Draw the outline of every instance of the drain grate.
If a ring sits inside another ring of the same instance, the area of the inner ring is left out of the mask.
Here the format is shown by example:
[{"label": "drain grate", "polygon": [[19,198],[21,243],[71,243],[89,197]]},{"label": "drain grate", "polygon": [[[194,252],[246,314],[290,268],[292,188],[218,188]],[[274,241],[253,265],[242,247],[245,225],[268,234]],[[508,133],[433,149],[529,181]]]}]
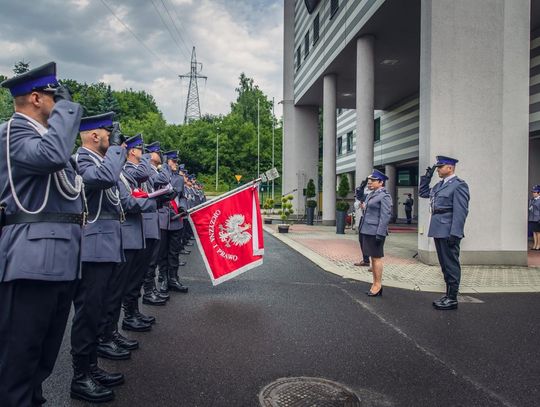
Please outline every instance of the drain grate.
[{"label": "drain grate", "polygon": [[278,379],[266,386],[259,394],[259,400],[262,407],[268,407],[361,407],[359,398],[350,390],[341,384],[320,378],[300,377]]}]

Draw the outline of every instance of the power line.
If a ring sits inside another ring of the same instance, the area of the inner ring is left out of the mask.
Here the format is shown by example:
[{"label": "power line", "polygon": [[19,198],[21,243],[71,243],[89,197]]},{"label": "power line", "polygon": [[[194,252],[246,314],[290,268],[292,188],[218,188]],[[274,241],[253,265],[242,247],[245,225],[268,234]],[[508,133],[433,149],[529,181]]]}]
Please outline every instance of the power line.
[{"label": "power line", "polygon": [[118,21],[125,27],[142,46],[157,59],[171,71],[176,76],[175,69],[170,66],[151,49],[147,46],[137,34],[125,23],[123,21],[104,0],[100,0],[103,4]]},{"label": "power line", "polygon": [[173,34],[169,26],[164,19],[156,4],[155,5],[154,0],[151,0],[152,5],[156,11],[161,21],[169,33],[171,37],[184,57],[187,57],[189,60],[189,52],[187,55],[180,45],[178,41]]},{"label": "power line", "polygon": [[[181,20],[179,17],[175,7],[174,3],[171,2],[170,4],[173,12],[175,16],[177,21],[181,22]],[[195,45],[195,43],[187,31],[188,30],[182,30],[185,32],[188,42],[189,42],[193,45]],[[188,48],[189,50],[189,47]]]},{"label": "power line", "polygon": [[[170,19],[173,24],[173,26],[178,35],[179,38],[182,42],[188,51],[189,54],[189,49],[190,49],[184,40],[177,26],[168,9],[164,0],[161,0],[161,2],[168,15]],[[176,15],[174,8],[173,7],[173,11],[175,14]]]}]

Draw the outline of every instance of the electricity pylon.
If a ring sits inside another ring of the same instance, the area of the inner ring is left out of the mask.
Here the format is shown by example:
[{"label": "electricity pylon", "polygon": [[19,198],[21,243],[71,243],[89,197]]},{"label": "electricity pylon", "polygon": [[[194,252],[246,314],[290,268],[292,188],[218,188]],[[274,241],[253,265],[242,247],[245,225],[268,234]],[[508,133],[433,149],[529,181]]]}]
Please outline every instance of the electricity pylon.
[{"label": "electricity pylon", "polygon": [[206,80],[207,76],[200,75],[200,71],[202,71],[202,63],[198,63],[196,59],[195,47],[193,46],[191,60],[191,68],[190,72],[184,75],[179,75],[180,78],[189,78],[189,85],[184,118],[184,124],[194,120],[197,120],[201,118],[201,114],[199,97],[198,86],[198,79],[202,79]]}]

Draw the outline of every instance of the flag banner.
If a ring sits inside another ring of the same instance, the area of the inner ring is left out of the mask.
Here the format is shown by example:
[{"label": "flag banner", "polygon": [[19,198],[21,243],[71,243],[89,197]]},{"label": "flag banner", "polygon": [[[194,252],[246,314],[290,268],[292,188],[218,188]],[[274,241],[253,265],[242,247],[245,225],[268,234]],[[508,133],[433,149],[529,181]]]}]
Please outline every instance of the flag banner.
[{"label": "flag banner", "polygon": [[263,262],[264,247],[262,221],[258,193],[259,184],[257,180],[200,205],[189,210],[189,218],[200,252],[213,285],[219,284],[262,264]]}]

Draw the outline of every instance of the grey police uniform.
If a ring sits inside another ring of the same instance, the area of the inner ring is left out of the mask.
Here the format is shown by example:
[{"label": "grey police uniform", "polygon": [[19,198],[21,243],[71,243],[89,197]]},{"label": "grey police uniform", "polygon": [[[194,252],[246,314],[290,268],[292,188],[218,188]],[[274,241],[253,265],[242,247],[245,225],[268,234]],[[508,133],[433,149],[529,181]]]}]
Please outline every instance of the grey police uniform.
[{"label": "grey police uniform", "polygon": [[121,226],[120,222],[123,212],[117,186],[126,155],[125,149],[119,146],[111,146],[104,157],[83,147],[79,148],[76,155],[78,170],[83,178],[88,211],[88,222],[83,229],[81,254],[82,260],[82,278],[78,285],[74,300],[75,311],[71,334],[72,353],[75,366],[82,371],[88,371],[90,365],[96,365],[99,328],[100,321],[104,313],[103,309],[106,299],[107,288],[111,283],[116,264],[123,261]]},{"label": "grey police uniform", "polygon": [[468,212],[468,205],[470,197],[468,185],[461,179],[455,176],[446,181],[442,180],[430,188],[431,177],[421,176],[419,187],[419,197],[430,199],[431,217],[428,236],[434,238],[439,261],[447,287],[447,293],[456,298],[459,289],[461,270],[459,261],[460,241],[464,236],[464,227]]},{"label": "grey police uniform", "polygon": [[[1,230],[0,243],[0,397],[3,407],[28,406],[42,403],[41,384],[51,373],[58,353],[67,321],[74,292],[76,280],[80,271],[80,252],[82,201],[73,190],[76,173],[70,161],[78,132],[82,109],[79,104],[60,99],[54,106],[48,120],[48,128],[21,113],[15,113],[10,122],[0,125],[0,202],[4,205],[8,224]],[[25,215],[15,202],[14,191],[25,210],[40,212],[36,215]],[[67,216],[60,220],[61,214],[73,214],[71,223]],[[9,171],[12,177],[14,192],[10,186]],[[5,147],[9,148],[10,168],[7,160],[8,152]]]},{"label": "grey police uniform", "polygon": [[531,198],[529,202],[528,213],[528,221],[531,226],[531,231],[536,233],[540,232],[540,198]]},{"label": "grey police uniform", "polygon": [[375,257],[383,257],[383,241],[378,246],[373,244],[373,239],[366,239],[366,236],[377,236],[382,237],[382,241],[388,234],[388,225],[390,221],[392,212],[392,198],[385,188],[380,188],[372,192],[366,197],[364,213],[359,226],[359,231],[362,241],[362,249],[365,255]]}]

